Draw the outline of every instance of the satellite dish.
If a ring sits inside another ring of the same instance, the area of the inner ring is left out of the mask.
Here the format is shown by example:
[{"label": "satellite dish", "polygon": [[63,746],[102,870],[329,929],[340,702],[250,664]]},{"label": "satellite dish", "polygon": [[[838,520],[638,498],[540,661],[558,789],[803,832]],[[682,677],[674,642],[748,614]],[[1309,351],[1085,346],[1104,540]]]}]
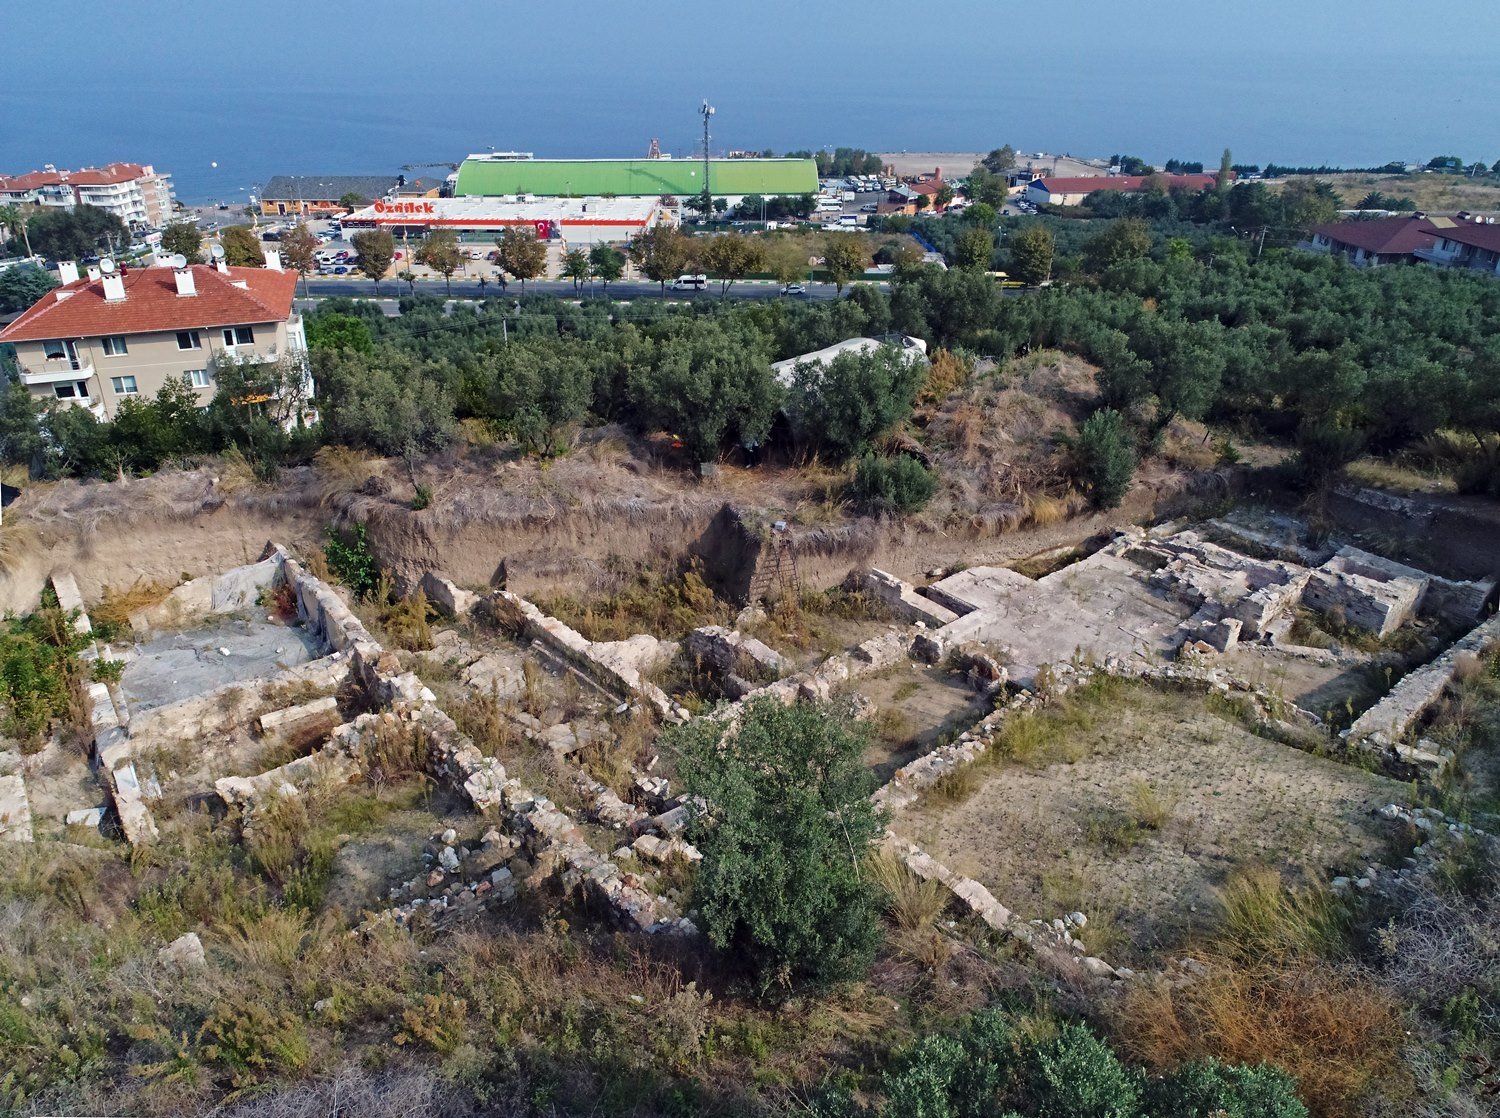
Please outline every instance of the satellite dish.
[{"label": "satellite dish", "polygon": [[116,269],[115,261],[109,257],[105,257],[101,259],[99,266],[102,273],[106,275],[113,274]]},{"label": "satellite dish", "polygon": [[170,258],[170,262],[174,268],[181,269],[187,267],[187,259],[183,254],[177,253]]},{"label": "satellite dish", "polygon": [[211,256],[215,259],[219,259],[224,257],[225,251],[221,243],[213,243],[210,249]]}]

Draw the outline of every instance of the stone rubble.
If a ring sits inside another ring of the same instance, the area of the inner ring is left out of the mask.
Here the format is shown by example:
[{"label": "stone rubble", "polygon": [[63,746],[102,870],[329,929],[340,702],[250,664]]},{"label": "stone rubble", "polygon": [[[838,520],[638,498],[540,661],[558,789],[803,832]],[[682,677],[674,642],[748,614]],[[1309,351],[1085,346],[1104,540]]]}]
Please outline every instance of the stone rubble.
[{"label": "stone rubble", "polygon": [[183,973],[206,966],[206,955],[199,936],[194,932],[187,932],[159,950],[157,957],[159,964],[168,969]]}]

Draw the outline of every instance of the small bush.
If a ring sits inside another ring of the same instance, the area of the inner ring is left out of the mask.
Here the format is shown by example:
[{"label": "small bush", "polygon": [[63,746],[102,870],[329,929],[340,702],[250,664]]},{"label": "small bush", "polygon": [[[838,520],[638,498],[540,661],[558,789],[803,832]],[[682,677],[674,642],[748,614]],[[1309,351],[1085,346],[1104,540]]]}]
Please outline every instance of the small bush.
[{"label": "small bush", "polygon": [[934,474],[914,458],[904,455],[886,458],[867,453],[858,463],[850,489],[850,498],[872,512],[912,513],[924,507],[936,492],[937,482]]},{"label": "small bush", "polygon": [[1128,811],[1133,820],[1142,828],[1153,831],[1159,831],[1169,820],[1176,803],[1175,797],[1163,794],[1152,787],[1144,780],[1137,780],[1131,788]]},{"label": "small bush", "polygon": [[1124,1066],[1107,1046],[1082,1025],[1068,1024],[1051,1040],[1038,1046],[1027,1063],[1028,1092],[1036,1118],[1131,1118],[1136,1114],[1142,1086],[1140,1073]]},{"label": "small bush", "polygon": [[1296,1095],[1295,1081],[1282,1070],[1264,1065],[1251,1067],[1224,1064],[1212,1059],[1182,1065],[1161,1079],[1153,1080],[1147,1087],[1145,1112],[1156,1118],[1307,1118],[1307,1109]]},{"label": "small bush", "polygon": [[360,599],[369,598],[375,591],[380,579],[380,569],[369,547],[365,523],[358,523],[346,538],[330,531],[330,537],[323,550],[329,571]]},{"label": "small bush", "polygon": [[1086,486],[1096,507],[1105,509],[1118,507],[1128,489],[1136,464],[1135,440],[1122,414],[1113,408],[1103,408],[1090,415],[1081,428],[1075,447],[1079,480]]}]

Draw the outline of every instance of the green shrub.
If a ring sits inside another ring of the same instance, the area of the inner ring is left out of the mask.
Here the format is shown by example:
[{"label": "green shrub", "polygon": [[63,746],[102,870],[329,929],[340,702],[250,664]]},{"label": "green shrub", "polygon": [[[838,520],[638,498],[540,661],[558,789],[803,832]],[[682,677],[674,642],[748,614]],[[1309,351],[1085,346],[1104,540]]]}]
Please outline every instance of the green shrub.
[{"label": "green shrub", "polygon": [[1066,1024],[1054,1038],[1036,1047],[1030,1054],[1027,1071],[1027,1091],[1031,1104],[1028,1110],[1038,1118],[1134,1118],[1138,1113],[1142,1078],[1139,1071],[1125,1067],[1107,1046],[1082,1025]]},{"label": "green shrub", "polygon": [[380,568],[368,545],[366,525],[359,522],[346,539],[331,531],[329,539],[324,548],[324,554],[331,572],[359,598],[366,599],[375,591],[380,579]]},{"label": "green shrub", "polygon": [[864,868],[869,846],[881,832],[883,822],[868,798],[875,781],[862,762],[866,739],[863,729],[827,705],[759,700],[749,705],[731,742],[722,723],[699,718],[664,735],[666,748],[675,754],[687,794],[713,806],[690,819],[689,838],[703,854],[693,885],[693,905],[699,910],[711,944],[747,963],[763,984],[824,983],[851,978],[867,968],[880,938],[878,890]]},{"label": "green shrub", "polygon": [[1096,506],[1103,508],[1118,508],[1127,490],[1136,464],[1135,440],[1120,412],[1112,408],[1102,408],[1090,415],[1081,428],[1075,449],[1079,479],[1089,491]]},{"label": "green shrub", "polygon": [[89,637],[73,630],[76,614],[63,612],[50,589],[44,595],[41,607],[23,619],[8,618],[0,635],[0,700],[5,710],[0,726],[6,734],[32,744],[39,741],[74,714],[74,706],[83,678],[83,667],[78,655],[89,642]]},{"label": "green shrub", "polygon": [[871,512],[893,512],[906,514],[917,511],[928,503],[935,493],[937,484],[935,475],[915,458],[905,455],[886,458],[867,453],[859,462],[850,489],[851,498]]},{"label": "green shrub", "polygon": [[1308,1110],[1296,1096],[1295,1081],[1282,1070],[1266,1066],[1249,1067],[1223,1064],[1212,1059],[1182,1065],[1164,1078],[1152,1081],[1147,1087],[1145,1111],[1154,1118],[1307,1118]]}]

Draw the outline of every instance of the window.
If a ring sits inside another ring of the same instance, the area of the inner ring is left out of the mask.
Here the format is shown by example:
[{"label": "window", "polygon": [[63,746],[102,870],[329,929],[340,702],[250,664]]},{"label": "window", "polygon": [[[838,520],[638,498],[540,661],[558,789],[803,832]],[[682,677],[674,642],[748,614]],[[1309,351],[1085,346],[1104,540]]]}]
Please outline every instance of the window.
[{"label": "window", "polygon": [[102,338],[102,346],[105,356],[125,356],[128,352],[125,336],[115,335],[113,336],[106,336]]},{"label": "window", "polygon": [[179,350],[192,350],[201,349],[202,344],[200,335],[198,331],[180,331],[175,334]]},{"label": "window", "polygon": [[135,376],[120,376],[111,378],[113,390],[118,395],[130,395],[137,394],[138,390]]},{"label": "window", "polygon": [[228,328],[223,329],[224,344],[228,347],[233,347],[237,345],[250,345],[254,343],[253,329],[247,325],[238,327]]},{"label": "window", "polygon": [[66,349],[63,341],[59,340],[43,341],[44,358],[48,360],[59,359],[66,357]]},{"label": "window", "polygon": [[213,381],[211,373],[206,369],[195,369],[187,371],[192,387],[201,389],[212,387]]},{"label": "window", "polygon": [[78,398],[79,394],[78,389],[82,386],[76,382],[63,382],[54,384],[54,392],[57,399],[71,399]]}]

